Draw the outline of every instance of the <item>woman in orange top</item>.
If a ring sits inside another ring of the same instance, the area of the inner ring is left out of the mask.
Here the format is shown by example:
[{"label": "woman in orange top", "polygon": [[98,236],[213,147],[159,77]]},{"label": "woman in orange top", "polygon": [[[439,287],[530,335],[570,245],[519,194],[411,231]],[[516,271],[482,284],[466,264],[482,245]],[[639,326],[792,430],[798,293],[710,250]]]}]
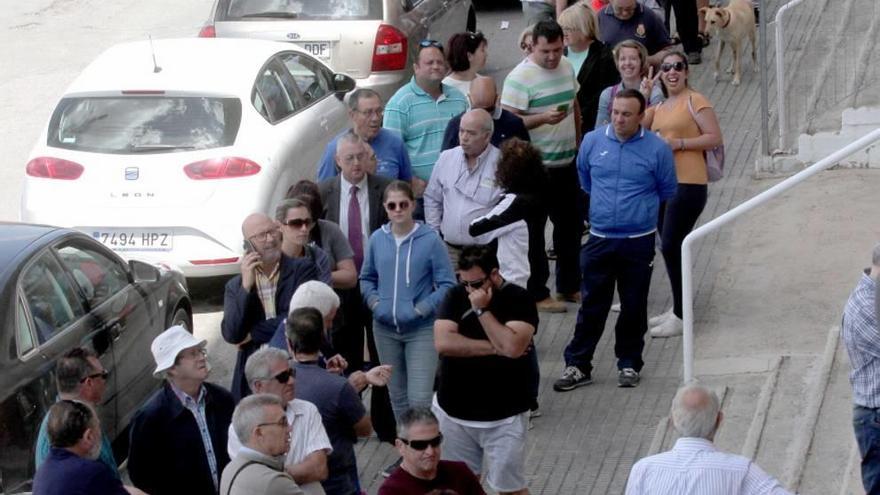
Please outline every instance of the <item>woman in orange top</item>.
[{"label": "woman in orange top", "polygon": [[680,52],[671,52],[664,57],[660,66],[660,76],[667,99],[659,105],[648,109],[643,123],[664,139],[673,150],[678,182],[677,194],[668,201],[659,223],[663,255],[673,294],[673,307],[664,313],[649,320],[651,337],[665,337],[682,334],[681,247],[683,240],[693,228],[706,203],[708,179],[704,151],[722,144],[722,135],[715,112],[706,97],[688,87],[688,65],[686,56]]}]

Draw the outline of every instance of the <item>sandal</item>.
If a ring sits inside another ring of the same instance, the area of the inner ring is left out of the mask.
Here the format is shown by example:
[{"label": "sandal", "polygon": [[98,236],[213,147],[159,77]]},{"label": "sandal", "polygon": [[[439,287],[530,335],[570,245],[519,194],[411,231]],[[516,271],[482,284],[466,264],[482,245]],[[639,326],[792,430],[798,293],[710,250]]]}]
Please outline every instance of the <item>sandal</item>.
[{"label": "sandal", "polygon": [[701,46],[705,48],[705,47],[710,46],[709,45],[711,41],[711,37],[709,33],[698,33],[698,35],[697,36],[701,44]]}]

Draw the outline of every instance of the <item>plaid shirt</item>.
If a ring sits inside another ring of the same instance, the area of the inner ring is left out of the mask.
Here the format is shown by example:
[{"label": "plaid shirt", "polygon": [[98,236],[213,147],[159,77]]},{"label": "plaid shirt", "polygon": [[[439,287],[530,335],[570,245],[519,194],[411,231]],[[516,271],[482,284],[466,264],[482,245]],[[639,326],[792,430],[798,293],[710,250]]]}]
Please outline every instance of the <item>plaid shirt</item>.
[{"label": "plaid shirt", "polygon": [[850,379],[853,389],[853,400],[856,405],[871,408],[880,408],[880,339],[875,311],[875,294],[876,282],[868,274],[867,269],[850,296],[844,310],[841,328],[841,336],[844,342],[852,368]]},{"label": "plaid shirt", "polygon": [[205,399],[207,391],[204,386],[200,386],[199,396],[197,401],[180,389],[174,383],[169,380],[169,385],[174,393],[184,406],[188,410],[192,413],[197,423],[203,444],[215,489],[219,491],[219,475],[217,461],[207,423],[205,404]]},{"label": "plaid shirt", "polygon": [[280,274],[280,263],[277,263],[271,273],[267,276],[263,271],[261,266],[258,266],[255,271],[256,286],[258,295],[263,307],[266,319],[270,319],[276,317],[276,312],[275,295]]}]

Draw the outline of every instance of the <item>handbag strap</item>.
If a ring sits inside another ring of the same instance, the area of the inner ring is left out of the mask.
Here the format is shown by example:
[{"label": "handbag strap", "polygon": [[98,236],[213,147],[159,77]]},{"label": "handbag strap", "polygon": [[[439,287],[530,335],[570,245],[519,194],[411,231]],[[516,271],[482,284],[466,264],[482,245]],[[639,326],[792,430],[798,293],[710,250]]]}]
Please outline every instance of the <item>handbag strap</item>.
[{"label": "handbag strap", "polygon": [[236,479],[243,470],[253,464],[259,464],[255,461],[248,461],[240,467],[238,469],[233,475],[227,490],[226,495],[230,495]]},{"label": "handbag strap", "polygon": [[695,112],[692,105],[692,99],[690,91],[688,93],[688,99],[687,103],[688,109],[691,115],[699,130],[701,135],[705,133],[704,132],[700,125]]}]

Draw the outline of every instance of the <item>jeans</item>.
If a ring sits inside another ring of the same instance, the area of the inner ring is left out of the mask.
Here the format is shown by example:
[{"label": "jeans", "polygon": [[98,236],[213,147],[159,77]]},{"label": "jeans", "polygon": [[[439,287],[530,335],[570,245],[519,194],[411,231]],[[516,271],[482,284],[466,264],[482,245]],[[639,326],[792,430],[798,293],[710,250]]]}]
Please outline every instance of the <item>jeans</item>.
[{"label": "jeans", "polygon": [[698,184],[679,184],[675,196],[666,202],[661,231],[662,252],[671,286],[673,297],[673,309],[676,316],[682,318],[681,258],[681,248],[683,240],[692,230],[707,201],[707,186]]},{"label": "jeans", "polygon": [[571,294],[578,291],[581,283],[578,258],[578,253],[581,243],[581,237],[584,229],[583,220],[586,206],[585,196],[580,188],[580,184],[574,162],[562,167],[546,168],[549,181],[549,190],[548,201],[549,217],[553,225],[553,245],[557,256],[556,269],[556,293],[561,294]]},{"label": "jeans", "polygon": [[853,413],[853,422],[855,434],[862,460],[861,465],[861,472],[864,489],[868,495],[880,495],[880,409],[873,409],[855,405]]},{"label": "jeans", "polygon": [[435,374],[439,356],[434,346],[433,325],[399,333],[395,328],[384,325],[374,320],[373,331],[380,362],[392,366],[392,374],[388,389],[395,418],[399,421],[401,414],[409,408],[415,406],[431,407]]},{"label": "jeans", "polygon": [[573,337],[564,350],[565,366],[575,366],[588,375],[592,369],[591,363],[595,349],[602,335],[613,298],[613,293],[616,283],[622,308],[615,327],[615,355],[618,359],[618,369],[632,368],[639,372],[643,366],[642,353],[644,345],[643,337],[647,329],[647,301],[653,266],[655,234],[654,233],[635,238],[614,239],[592,236],[580,252],[583,273],[582,304],[579,310]]}]

